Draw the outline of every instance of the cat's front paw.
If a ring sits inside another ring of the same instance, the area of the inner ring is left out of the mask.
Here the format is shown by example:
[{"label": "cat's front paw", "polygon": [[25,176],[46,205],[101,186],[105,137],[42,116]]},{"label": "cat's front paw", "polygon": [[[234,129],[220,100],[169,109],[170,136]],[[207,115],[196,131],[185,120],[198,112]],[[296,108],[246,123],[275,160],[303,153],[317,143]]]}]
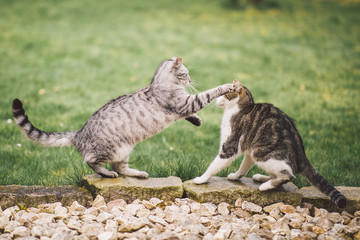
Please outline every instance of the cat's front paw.
[{"label": "cat's front paw", "polygon": [[110,171],[108,177],[111,178],[116,178],[120,175],[118,173],[114,171]]},{"label": "cat's front paw", "polygon": [[148,173],[143,171],[139,171],[139,174],[137,176],[138,178],[145,179],[149,177],[149,174]]},{"label": "cat's front paw", "polygon": [[196,184],[203,184],[207,182],[208,180],[209,179],[204,179],[201,177],[196,177],[193,182]]},{"label": "cat's front paw", "polygon": [[242,177],[235,174],[236,173],[231,173],[226,177],[230,180],[235,181],[240,179]]},{"label": "cat's front paw", "polygon": [[224,94],[228,93],[234,90],[234,85],[232,84],[226,84],[222,85],[222,86],[224,90]]}]

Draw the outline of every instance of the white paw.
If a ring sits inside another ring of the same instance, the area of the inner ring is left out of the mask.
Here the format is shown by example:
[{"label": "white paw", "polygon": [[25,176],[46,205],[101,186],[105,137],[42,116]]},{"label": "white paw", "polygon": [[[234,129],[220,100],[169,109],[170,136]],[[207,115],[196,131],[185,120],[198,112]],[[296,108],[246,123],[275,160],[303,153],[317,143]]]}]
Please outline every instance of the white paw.
[{"label": "white paw", "polygon": [[269,180],[270,178],[271,177],[260,174],[256,174],[252,176],[252,179],[259,182],[265,182]]},{"label": "white paw", "polygon": [[142,171],[141,170],[137,176],[139,178],[145,179],[148,178],[149,174],[146,172]]},{"label": "white paw", "polygon": [[259,186],[259,190],[261,191],[265,191],[276,188],[271,184],[271,181],[268,181],[264,183]]},{"label": "white paw", "polygon": [[231,173],[226,177],[230,180],[239,180],[240,177],[238,176],[234,173]]},{"label": "white paw", "polygon": [[120,175],[118,173],[114,171],[110,171],[109,177],[112,178],[116,178]]},{"label": "white paw", "polygon": [[207,179],[204,179],[200,177],[196,177],[194,180],[194,183],[197,184],[203,184],[207,182]]}]

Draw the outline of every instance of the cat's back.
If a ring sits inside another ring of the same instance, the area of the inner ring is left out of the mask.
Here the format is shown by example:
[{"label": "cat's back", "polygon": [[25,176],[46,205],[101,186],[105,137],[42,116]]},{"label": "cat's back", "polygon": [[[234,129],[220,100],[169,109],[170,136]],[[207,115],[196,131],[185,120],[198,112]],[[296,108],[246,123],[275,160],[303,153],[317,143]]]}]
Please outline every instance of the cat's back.
[{"label": "cat's back", "polygon": [[303,144],[299,133],[292,118],[291,118],[281,110],[273,105],[268,103],[260,103],[258,104],[254,104],[251,109],[248,109],[247,113],[243,114],[239,123],[239,128],[244,136],[245,136],[246,142],[245,146],[251,147],[256,146],[275,145],[280,148],[282,146],[296,146],[299,148],[303,148]]}]

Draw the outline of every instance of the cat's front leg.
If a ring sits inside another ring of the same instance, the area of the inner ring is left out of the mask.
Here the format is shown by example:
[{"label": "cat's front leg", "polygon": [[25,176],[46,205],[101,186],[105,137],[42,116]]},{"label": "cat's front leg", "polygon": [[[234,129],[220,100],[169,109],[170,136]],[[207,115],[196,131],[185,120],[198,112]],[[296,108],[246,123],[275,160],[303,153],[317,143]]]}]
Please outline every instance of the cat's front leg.
[{"label": "cat's front leg", "polygon": [[210,165],[206,171],[201,177],[197,177],[194,179],[194,183],[197,184],[202,184],[208,182],[210,178],[219,172],[226,167],[231,164],[231,163],[235,158],[235,156],[233,156],[229,158],[221,158],[219,153]]},{"label": "cat's front leg", "polygon": [[191,115],[185,118],[185,120],[189,121],[191,123],[196,126],[201,126],[202,122],[201,118],[199,117],[195,114]]}]

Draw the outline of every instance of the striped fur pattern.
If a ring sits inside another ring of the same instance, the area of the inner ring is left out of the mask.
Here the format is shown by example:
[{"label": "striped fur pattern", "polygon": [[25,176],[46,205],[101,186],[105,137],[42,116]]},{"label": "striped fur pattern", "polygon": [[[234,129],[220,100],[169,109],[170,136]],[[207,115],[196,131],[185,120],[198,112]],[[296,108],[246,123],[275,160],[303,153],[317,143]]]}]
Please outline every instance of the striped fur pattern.
[{"label": "striped fur pattern", "polygon": [[269,176],[258,174],[253,175],[253,179],[257,181],[263,182],[259,187],[260,191],[270,190],[291,180],[298,172],[304,176],[323,193],[330,197],[333,202],[340,208],[344,208],[347,203],[347,199],[316,171],[310,163],[306,156],[302,139],[292,119],[279,109],[270,104],[255,104],[252,96],[249,90],[236,80],[234,80],[234,91],[217,98],[217,105],[224,107],[224,112],[221,127],[221,136],[219,153],[202,176],[194,179],[195,184],[206,183],[211,177],[227,166],[241,154],[245,154],[243,160],[237,172],[228,175],[228,179],[233,180],[238,180],[247,173],[254,164],[258,166],[269,174]]},{"label": "striped fur pattern", "polygon": [[[128,95],[124,95],[110,101],[93,114],[79,131],[51,133],[39,130],[28,120],[20,100],[16,99],[13,102],[13,114],[17,124],[25,135],[34,142],[49,146],[61,146],[74,145],[80,153],[87,164],[97,173],[104,177],[116,177],[120,174],[142,178],[148,178],[148,173],[129,168],[128,164],[129,156],[134,146],[139,142],[158,133],[172,123],[181,119],[185,119],[197,126],[201,126],[201,119],[195,113],[208,104],[214,99],[233,90],[233,84],[226,84],[192,96],[184,88],[191,83],[188,69],[183,65],[180,57],[161,62],[152,80],[150,85]],[[101,165],[105,163],[111,163],[113,172],[108,170]]]}]

